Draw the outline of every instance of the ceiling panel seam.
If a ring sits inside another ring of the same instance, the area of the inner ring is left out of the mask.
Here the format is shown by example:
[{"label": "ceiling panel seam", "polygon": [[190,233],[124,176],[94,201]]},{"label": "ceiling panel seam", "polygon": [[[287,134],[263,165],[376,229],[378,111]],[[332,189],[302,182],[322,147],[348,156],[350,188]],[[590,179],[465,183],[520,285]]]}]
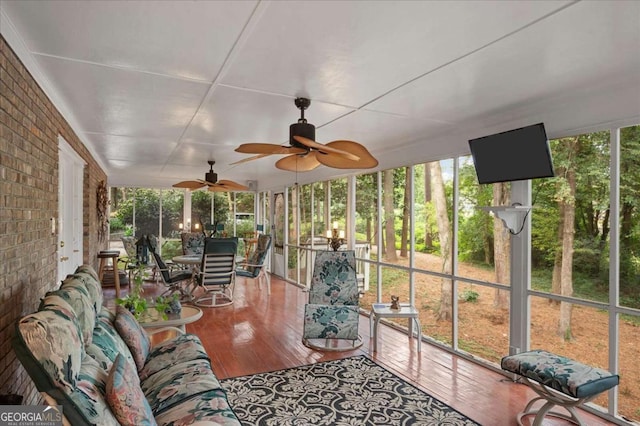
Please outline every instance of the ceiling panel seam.
[{"label": "ceiling panel seam", "polygon": [[213,79],[211,84],[191,118],[184,128],[177,141],[177,144],[168,156],[162,167],[162,172],[167,167],[169,160],[182,143],[184,136],[199,113],[211,97],[220,80],[228,70],[233,60],[237,55],[242,45],[244,44],[264,13],[267,7],[267,2],[259,1],[254,8],[226,56],[217,74]]}]

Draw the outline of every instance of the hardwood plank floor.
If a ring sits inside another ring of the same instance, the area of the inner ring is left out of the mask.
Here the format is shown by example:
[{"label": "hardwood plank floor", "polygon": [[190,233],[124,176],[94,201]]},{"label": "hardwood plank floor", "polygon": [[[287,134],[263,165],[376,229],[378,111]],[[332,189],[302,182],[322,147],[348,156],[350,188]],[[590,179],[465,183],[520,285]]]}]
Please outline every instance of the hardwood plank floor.
[{"label": "hardwood plank floor", "polygon": [[[253,282],[238,277],[232,306],[220,308],[203,308],[203,318],[185,328],[200,337],[210,357],[214,373],[221,379],[276,370],[363,354],[384,367],[481,424],[488,426],[516,426],[516,415],[535,394],[525,385],[514,383],[499,373],[423,341],[421,354],[417,352],[415,339],[410,340],[406,334],[381,323],[379,330],[378,352],[373,352],[373,341],[370,337],[369,318],[361,314],[359,331],[365,342],[361,348],[346,352],[321,352],[310,349],[302,344],[303,315],[307,294],[301,289],[273,276],[271,296],[267,295],[265,286],[260,291]],[[589,426],[614,425],[585,411],[579,410],[584,422]],[[144,296],[151,296],[164,290],[162,284],[146,283]],[[113,306],[114,290],[105,288],[106,306]],[[558,419],[545,420],[545,426],[570,424]]]}]

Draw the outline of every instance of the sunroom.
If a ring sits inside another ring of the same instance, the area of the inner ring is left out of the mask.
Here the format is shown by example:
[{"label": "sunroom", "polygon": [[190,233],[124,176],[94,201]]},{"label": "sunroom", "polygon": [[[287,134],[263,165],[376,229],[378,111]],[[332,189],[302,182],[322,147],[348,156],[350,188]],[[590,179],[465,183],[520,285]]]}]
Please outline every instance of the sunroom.
[{"label": "sunroom", "polygon": [[[0,282],[3,342],[9,342],[16,319],[37,309],[39,300],[80,263],[98,266],[98,251],[120,246],[122,236],[157,235],[164,257],[178,255],[180,233],[215,231],[240,238],[239,253],[247,253],[244,243],[258,231],[273,236],[267,269],[280,283],[307,293],[317,252],[329,250],[334,230],[341,250],[354,250],[362,318],[365,322],[374,304],[390,302],[392,295],[419,311],[423,345],[499,373],[501,357],[538,347],[620,375],[620,385],[600,395],[586,408],[602,421],[624,424],[640,420],[640,378],[635,367],[640,309],[638,292],[640,231],[638,161],[640,133],[640,4],[633,2],[153,2],[20,2],[0,2],[0,99],[2,203],[0,210],[0,251],[6,274]],[[543,122],[554,166],[554,177],[480,185],[468,141]],[[41,398],[7,343],[0,353],[4,371],[0,394],[21,394],[27,403],[38,404]],[[314,124],[318,166],[309,170],[288,132],[290,124]],[[323,155],[343,149],[345,140],[364,146],[376,162],[360,168],[324,160]],[[232,181],[245,189],[174,188],[179,182],[196,181],[215,171],[218,181]],[[399,333],[412,334],[416,331],[406,320],[391,319],[384,323]],[[268,152],[237,152],[242,144],[272,145]],[[311,101],[304,109],[295,101],[302,97]]]}]

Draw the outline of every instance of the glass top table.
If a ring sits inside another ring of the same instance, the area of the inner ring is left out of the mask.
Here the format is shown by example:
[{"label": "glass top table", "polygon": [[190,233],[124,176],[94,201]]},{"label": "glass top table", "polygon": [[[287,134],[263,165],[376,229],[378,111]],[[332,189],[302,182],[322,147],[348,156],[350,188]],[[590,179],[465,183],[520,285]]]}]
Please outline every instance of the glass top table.
[{"label": "glass top table", "polygon": [[172,262],[182,264],[189,265],[199,265],[202,261],[202,255],[180,255],[172,258]]},{"label": "glass top table", "polygon": [[[408,318],[415,323],[417,338],[417,351],[421,353],[421,339],[422,341],[421,328],[419,318],[419,311],[412,305],[405,303],[399,303],[399,309],[395,310],[390,308],[391,304],[389,303],[374,303],[371,308],[369,320],[370,324],[370,331],[374,341],[374,347],[373,351],[377,353],[378,335],[378,324],[381,318]],[[410,323],[409,329],[410,337],[414,334]]]},{"label": "glass top table", "polygon": [[185,332],[185,325],[199,320],[203,314],[202,310],[194,306],[183,305],[180,313],[176,314],[168,314],[166,319],[153,307],[147,309],[141,316],[139,320],[140,324],[145,328],[176,327]]}]

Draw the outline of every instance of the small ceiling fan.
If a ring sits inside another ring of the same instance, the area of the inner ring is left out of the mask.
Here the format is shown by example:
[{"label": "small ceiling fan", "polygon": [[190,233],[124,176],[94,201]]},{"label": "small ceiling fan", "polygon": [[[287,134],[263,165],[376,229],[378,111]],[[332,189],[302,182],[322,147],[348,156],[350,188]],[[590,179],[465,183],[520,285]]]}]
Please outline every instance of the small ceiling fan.
[{"label": "small ceiling fan", "polygon": [[216,162],[209,159],[208,163],[210,166],[210,171],[205,174],[205,180],[191,180],[179,182],[173,185],[173,187],[180,188],[185,188],[191,190],[196,190],[204,187],[208,187],[208,191],[215,192],[247,191],[250,189],[246,186],[229,180],[217,180],[217,174],[213,170],[213,166]]},{"label": "small ceiling fan", "polygon": [[308,123],[304,116],[304,111],[310,106],[310,100],[306,98],[295,98],[295,105],[301,112],[301,116],[296,123],[290,125],[290,132],[289,145],[282,145],[262,143],[243,143],[234,150],[237,152],[257,155],[232,163],[237,164],[265,157],[271,155],[283,154],[288,155],[276,162],[276,167],[283,170],[298,172],[310,171],[322,164],[332,168],[347,169],[364,169],[376,167],[378,162],[363,145],[353,141],[345,140],[338,140],[322,144],[315,141],[315,126]]}]

